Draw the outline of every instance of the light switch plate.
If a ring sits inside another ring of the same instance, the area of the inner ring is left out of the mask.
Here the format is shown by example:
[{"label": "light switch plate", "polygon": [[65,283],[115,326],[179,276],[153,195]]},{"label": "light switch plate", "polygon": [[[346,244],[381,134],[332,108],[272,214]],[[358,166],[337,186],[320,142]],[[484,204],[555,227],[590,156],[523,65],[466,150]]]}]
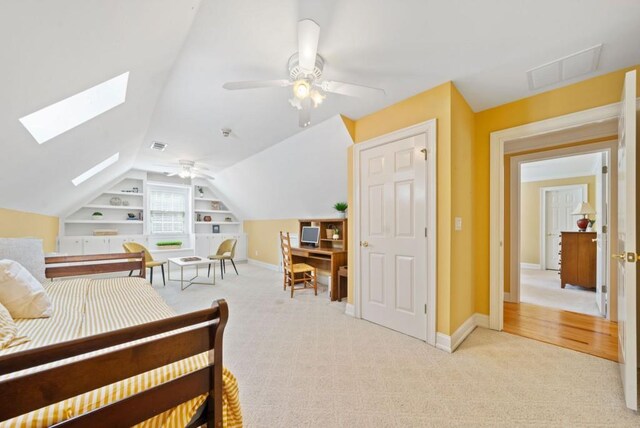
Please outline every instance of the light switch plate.
[{"label": "light switch plate", "polygon": [[457,231],[461,231],[462,229],[462,218],[460,217],[455,217],[455,230]]}]

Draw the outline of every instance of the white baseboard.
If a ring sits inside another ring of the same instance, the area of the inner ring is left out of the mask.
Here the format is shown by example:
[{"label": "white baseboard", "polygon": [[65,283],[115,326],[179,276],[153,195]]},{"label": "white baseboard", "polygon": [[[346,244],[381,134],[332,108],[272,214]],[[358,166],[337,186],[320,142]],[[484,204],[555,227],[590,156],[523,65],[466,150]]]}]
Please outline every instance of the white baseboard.
[{"label": "white baseboard", "polygon": [[528,269],[541,270],[541,265],[539,264],[527,263],[521,262],[520,265],[521,269]]},{"label": "white baseboard", "polygon": [[347,303],[345,309],[345,315],[352,316],[350,317],[355,317],[355,306],[352,304]]},{"label": "white baseboard", "polygon": [[438,332],[436,338],[436,348],[452,354],[460,345],[476,327],[489,328],[489,316],[484,314],[475,313],[465,321],[451,336]]},{"label": "white baseboard", "polygon": [[478,313],[476,313],[473,315],[475,323],[477,327],[488,328],[489,328],[489,315],[482,314]]},{"label": "white baseboard", "polygon": [[268,263],[253,259],[248,259],[248,264],[254,265],[270,270],[278,272],[280,272],[280,267],[277,265],[270,264]]},{"label": "white baseboard", "polygon": [[504,292],[504,301],[507,302],[511,302],[511,296],[509,292]]}]

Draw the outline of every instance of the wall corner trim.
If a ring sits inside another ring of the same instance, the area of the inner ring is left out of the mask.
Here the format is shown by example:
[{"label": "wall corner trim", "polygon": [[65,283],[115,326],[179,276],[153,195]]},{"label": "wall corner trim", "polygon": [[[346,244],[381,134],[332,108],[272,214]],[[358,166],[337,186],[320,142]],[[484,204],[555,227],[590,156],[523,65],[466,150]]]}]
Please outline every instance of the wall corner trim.
[{"label": "wall corner trim", "polygon": [[489,316],[484,314],[475,313],[467,319],[451,336],[438,332],[436,338],[436,348],[449,353],[454,352],[460,345],[473,331],[476,327],[489,328]]},{"label": "wall corner trim", "polygon": [[353,317],[355,317],[355,307],[353,304],[347,303],[345,309],[345,315]]}]

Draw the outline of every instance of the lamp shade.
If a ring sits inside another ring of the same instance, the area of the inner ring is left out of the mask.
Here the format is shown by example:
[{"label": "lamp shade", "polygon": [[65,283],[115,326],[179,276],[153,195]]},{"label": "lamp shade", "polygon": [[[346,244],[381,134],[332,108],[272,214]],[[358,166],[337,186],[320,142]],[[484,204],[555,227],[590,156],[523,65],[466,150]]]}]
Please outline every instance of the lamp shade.
[{"label": "lamp shade", "polygon": [[592,207],[588,202],[580,202],[572,214],[575,215],[584,215],[595,214],[595,210]]}]

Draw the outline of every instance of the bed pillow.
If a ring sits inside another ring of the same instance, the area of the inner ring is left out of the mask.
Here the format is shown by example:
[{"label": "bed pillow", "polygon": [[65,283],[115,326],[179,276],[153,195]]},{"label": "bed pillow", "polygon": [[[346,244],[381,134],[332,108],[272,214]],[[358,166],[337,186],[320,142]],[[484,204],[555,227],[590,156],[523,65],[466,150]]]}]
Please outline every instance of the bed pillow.
[{"label": "bed pillow", "polygon": [[45,267],[43,247],[43,240],[34,238],[0,238],[0,259],[7,259],[16,261],[26,268],[39,282],[45,282]]},{"label": "bed pillow", "polygon": [[8,310],[4,306],[0,304],[0,350],[10,347],[10,346],[20,344],[29,340],[23,337],[17,337],[17,327],[15,323]]},{"label": "bed pillow", "polygon": [[14,319],[27,318],[41,318],[51,316],[53,309],[52,304],[41,283],[29,273],[29,271],[16,261],[4,259],[0,261],[0,304],[4,305]]}]

